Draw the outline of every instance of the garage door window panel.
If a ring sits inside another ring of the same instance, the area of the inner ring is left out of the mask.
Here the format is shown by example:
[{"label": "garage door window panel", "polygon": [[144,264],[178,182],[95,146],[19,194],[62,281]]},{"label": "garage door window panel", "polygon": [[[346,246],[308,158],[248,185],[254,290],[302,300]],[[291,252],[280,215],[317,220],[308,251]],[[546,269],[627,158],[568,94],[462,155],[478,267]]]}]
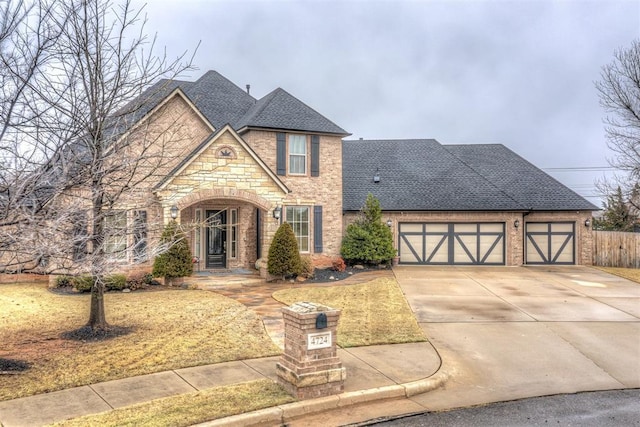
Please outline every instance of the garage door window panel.
[{"label": "garage door window panel", "polygon": [[402,257],[406,263],[419,263],[423,261],[423,251],[424,239],[422,235],[403,235],[400,241],[400,252],[402,255]]}]

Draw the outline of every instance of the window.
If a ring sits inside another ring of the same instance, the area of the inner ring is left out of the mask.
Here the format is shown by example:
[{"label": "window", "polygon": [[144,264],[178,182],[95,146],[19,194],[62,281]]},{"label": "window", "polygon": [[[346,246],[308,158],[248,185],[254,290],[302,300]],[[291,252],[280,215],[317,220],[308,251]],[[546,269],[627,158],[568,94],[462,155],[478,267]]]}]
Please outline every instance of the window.
[{"label": "window", "polygon": [[298,135],[290,134],[288,136],[289,148],[288,152],[289,156],[289,174],[306,174],[307,150],[307,139],[305,135]]},{"label": "window", "polygon": [[126,211],[113,211],[105,216],[104,221],[104,239],[103,246],[105,254],[109,254],[119,259],[126,259],[126,240],[127,222]]},{"label": "window", "polygon": [[[295,175],[307,175],[307,168],[308,158],[310,155],[310,176],[315,177],[320,176],[320,139],[319,135],[311,135],[311,136],[296,134],[276,133],[276,172],[278,176]],[[310,153],[308,146],[308,139],[310,139]]]},{"label": "window", "polygon": [[80,261],[85,258],[87,251],[87,243],[88,239],[87,222],[86,214],[79,212],[72,215],[73,225],[72,235],[73,243],[73,261]]},{"label": "window", "polygon": [[309,207],[291,206],[293,207],[286,207],[286,220],[291,226],[293,230],[301,252],[309,252]]},{"label": "window", "polygon": [[198,208],[199,209],[195,209],[195,217],[194,240],[194,256],[200,260],[201,254],[201,236],[202,230],[201,226],[202,218],[202,209]]},{"label": "window", "polygon": [[231,249],[230,258],[237,258],[237,236],[238,216],[237,209],[230,209],[231,219],[230,229],[231,235],[231,240],[230,245]]},{"label": "window", "polygon": [[143,262],[147,260],[147,212],[143,210],[134,212],[133,231],[134,242],[133,251],[133,256],[134,262]]}]

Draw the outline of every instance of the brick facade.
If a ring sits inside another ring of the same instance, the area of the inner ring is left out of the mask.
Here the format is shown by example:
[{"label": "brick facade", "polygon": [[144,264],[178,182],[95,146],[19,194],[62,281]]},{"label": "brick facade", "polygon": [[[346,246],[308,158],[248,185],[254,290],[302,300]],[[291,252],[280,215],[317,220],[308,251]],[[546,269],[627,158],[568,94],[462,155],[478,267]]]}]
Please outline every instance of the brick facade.
[{"label": "brick facade", "polygon": [[[291,175],[279,176],[291,191],[283,201],[283,206],[309,206],[313,217],[313,206],[319,205],[323,207],[323,254],[316,254],[313,250],[314,245],[313,218],[310,219],[310,255],[315,258],[339,256],[342,236],[342,141],[340,136],[319,135],[320,154],[319,158],[320,172],[318,177],[311,177],[308,164],[306,176]],[[247,142],[272,171],[276,171],[276,131],[250,130],[242,135]],[[310,152],[309,138],[307,138],[307,152]]]},{"label": "brick facade", "polygon": [[[336,337],[340,311],[320,304],[304,302],[300,302],[282,309],[285,327],[284,338],[285,348],[280,360],[276,365],[276,371],[278,382],[291,394],[296,398],[303,399],[322,397],[343,392],[346,372],[337,354],[337,348]],[[319,315],[327,316],[325,328],[317,329],[316,321]],[[321,344],[313,346],[310,337],[314,335],[322,335],[324,339]],[[325,341],[328,336],[330,342]]]}]

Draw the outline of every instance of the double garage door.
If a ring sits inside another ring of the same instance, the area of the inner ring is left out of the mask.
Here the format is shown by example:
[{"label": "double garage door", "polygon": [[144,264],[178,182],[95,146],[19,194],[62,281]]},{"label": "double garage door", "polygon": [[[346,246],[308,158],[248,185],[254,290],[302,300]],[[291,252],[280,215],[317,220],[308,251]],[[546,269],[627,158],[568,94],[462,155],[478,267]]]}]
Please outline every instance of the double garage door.
[{"label": "double garage door", "polygon": [[[505,223],[400,223],[398,232],[400,264],[439,265],[504,265],[506,252]],[[525,223],[525,264],[575,264],[575,224],[571,222],[547,222],[543,223]]]},{"label": "double garage door", "polygon": [[399,223],[399,252],[400,262],[404,264],[449,265],[505,265],[505,223]]}]

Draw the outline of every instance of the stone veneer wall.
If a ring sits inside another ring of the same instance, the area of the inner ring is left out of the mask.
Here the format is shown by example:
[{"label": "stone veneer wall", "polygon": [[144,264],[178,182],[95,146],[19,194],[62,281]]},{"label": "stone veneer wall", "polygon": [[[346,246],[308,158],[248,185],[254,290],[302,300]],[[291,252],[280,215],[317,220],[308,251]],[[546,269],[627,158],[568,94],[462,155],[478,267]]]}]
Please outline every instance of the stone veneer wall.
[{"label": "stone veneer wall", "polygon": [[[263,238],[261,251],[264,257],[268,252],[268,246],[280,223],[272,217],[273,208],[282,205],[286,194],[235,138],[231,133],[225,132],[217,137],[206,150],[193,160],[164,188],[159,193],[165,208],[165,217],[168,218],[170,205],[176,204],[181,210],[180,218],[183,223],[193,221],[193,210],[197,207],[208,207],[219,209],[239,206],[239,222],[243,224],[239,231],[239,248],[244,258],[228,263],[230,267],[252,267],[255,263],[256,244],[255,219],[255,207],[262,211]],[[235,155],[229,158],[218,157],[218,149],[233,149]]]}]

